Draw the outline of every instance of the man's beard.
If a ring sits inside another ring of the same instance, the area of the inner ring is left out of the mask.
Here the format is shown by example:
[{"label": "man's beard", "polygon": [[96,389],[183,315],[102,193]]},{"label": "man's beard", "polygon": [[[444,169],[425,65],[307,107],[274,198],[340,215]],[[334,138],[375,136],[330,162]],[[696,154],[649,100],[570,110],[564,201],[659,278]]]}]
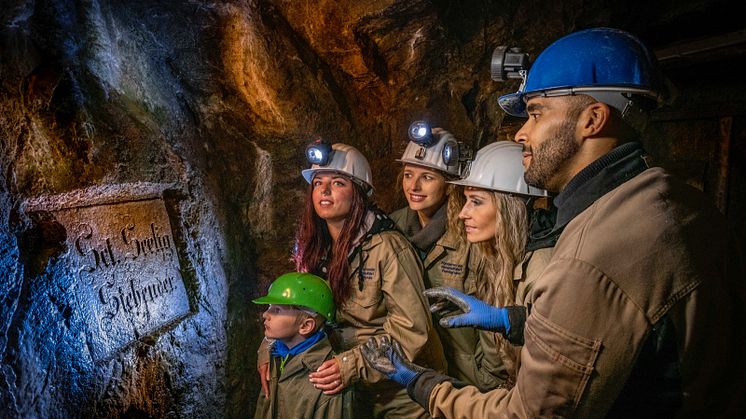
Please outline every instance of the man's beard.
[{"label": "man's beard", "polygon": [[549,190],[549,188],[556,185],[549,185],[551,179],[557,175],[563,165],[579,151],[580,146],[575,140],[574,133],[577,122],[577,118],[574,120],[564,120],[556,129],[553,136],[545,141],[541,146],[531,148],[532,155],[531,162],[525,173],[525,181],[530,185]]}]

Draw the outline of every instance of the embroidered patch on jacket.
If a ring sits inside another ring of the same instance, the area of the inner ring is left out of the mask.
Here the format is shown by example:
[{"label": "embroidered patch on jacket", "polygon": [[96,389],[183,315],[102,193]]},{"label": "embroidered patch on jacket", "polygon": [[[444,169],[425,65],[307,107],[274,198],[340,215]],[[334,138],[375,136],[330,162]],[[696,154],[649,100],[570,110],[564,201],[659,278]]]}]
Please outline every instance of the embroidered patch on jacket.
[{"label": "embroidered patch on jacket", "polygon": [[441,271],[445,274],[457,275],[461,275],[464,271],[464,265],[445,262],[441,262]]},{"label": "embroidered patch on jacket", "polygon": [[363,268],[361,272],[364,279],[366,280],[370,280],[374,278],[375,270],[375,268]]}]

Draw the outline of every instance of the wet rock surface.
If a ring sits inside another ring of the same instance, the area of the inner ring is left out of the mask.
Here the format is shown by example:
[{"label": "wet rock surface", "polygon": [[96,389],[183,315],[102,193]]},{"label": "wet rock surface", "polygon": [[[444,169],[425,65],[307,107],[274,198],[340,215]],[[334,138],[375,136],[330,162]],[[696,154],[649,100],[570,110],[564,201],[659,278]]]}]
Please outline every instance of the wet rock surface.
[{"label": "wet rock surface", "polygon": [[[520,46],[534,56],[559,35],[590,26],[614,26],[634,31],[657,48],[694,37],[708,37],[743,30],[732,2],[682,2],[664,7],[648,2],[427,1],[150,1],[15,1],[5,1],[0,12],[0,351],[0,417],[251,417],[259,388],[255,370],[255,350],[262,335],[257,308],[250,303],[274,277],[289,270],[295,220],[301,210],[306,188],[299,171],[306,166],[302,151],[308,139],[317,136],[357,146],[371,161],[378,205],[391,211],[404,203],[394,188],[408,123],[425,118],[475,148],[496,140],[509,139],[522,122],[499,112],[495,96],[517,89],[518,82],[496,83],[489,80],[489,60],[496,45]],[[167,212],[189,312],[177,321],[154,327],[106,357],[96,357],[89,324],[76,292],[80,279],[70,263],[70,230],[53,215],[61,195],[82,205],[99,205],[102,196],[125,200],[146,190],[157,194]],[[746,206],[742,185],[746,178],[744,83],[736,70],[745,58],[736,46],[723,55],[712,54],[695,61],[673,60],[666,64],[674,93],[643,137],[654,158],[714,198],[743,238],[745,224],[735,218]]]}]

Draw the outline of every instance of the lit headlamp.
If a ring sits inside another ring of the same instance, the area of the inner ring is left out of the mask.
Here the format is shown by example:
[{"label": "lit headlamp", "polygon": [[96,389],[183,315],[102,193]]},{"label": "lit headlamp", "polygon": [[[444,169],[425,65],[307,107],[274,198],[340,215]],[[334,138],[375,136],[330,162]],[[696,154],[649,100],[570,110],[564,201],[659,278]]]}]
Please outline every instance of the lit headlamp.
[{"label": "lit headlamp", "polygon": [[436,138],[433,136],[431,127],[424,121],[415,121],[410,125],[408,133],[409,138],[414,142],[419,145],[423,147],[429,147],[437,142]]},{"label": "lit headlamp", "polygon": [[309,163],[313,165],[324,166],[328,165],[332,158],[333,152],[332,145],[328,142],[322,139],[317,139],[306,147],[306,157]]},{"label": "lit headlamp", "polygon": [[459,161],[460,157],[460,149],[458,141],[448,140],[444,146],[442,152],[442,157],[443,161],[446,166],[450,166],[455,164]]},{"label": "lit headlamp", "polygon": [[[471,160],[473,160],[473,150],[467,144],[453,140],[448,140],[444,146],[442,152],[442,159],[445,165],[448,166],[458,165],[460,173],[468,167]],[[462,172],[462,177],[464,176]]]}]

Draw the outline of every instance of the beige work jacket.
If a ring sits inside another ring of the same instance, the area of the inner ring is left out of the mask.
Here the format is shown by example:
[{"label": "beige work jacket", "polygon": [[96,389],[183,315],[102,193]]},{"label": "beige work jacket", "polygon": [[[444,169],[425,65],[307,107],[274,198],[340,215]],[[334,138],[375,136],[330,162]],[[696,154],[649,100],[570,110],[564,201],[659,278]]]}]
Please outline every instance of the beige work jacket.
[{"label": "beige work jacket", "polygon": [[[423,293],[422,265],[412,246],[399,231],[390,230],[375,234],[363,243],[361,253],[353,259],[350,265],[350,285],[353,289],[352,296],[344,306],[337,308],[336,317],[339,328],[335,329],[336,338],[344,351],[334,357],[339,361],[342,379],[346,386],[358,382],[375,383],[385,379],[383,375],[367,365],[360,352],[359,345],[366,342],[370,336],[388,335],[400,343],[407,357],[419,364],[441,371],[447,371],[440,340],[433,326],[428,305]],[[359,274],[363,279],[363,290],[359,288]]]},{"label": "beige work jacket", "polygon": [[[435,319],[437,329],[441,337],[448,362],[449,375],[485,390],[494,388],[506,381],[507,375],[493,333],[467,327],[459,328],[444,328],[438,325]],[[476,294],[476,281],[482,271],[482,259],[469,243],[461,244],[454,233],[447,231],[427,255],[424,262],[426,281],[430,287],[450,287],[471,295]]]},{"label": "beige work jacket", "polygon": [[514,288],[516,291],[515,305],[524,306],[530,302],[530,295],[536,280],[548,265],[553,253],[553,248],[543,248],[526,252],[522,261],[514,268]]},{"label": "beige work jacket", "polygon": [[433,417],[510,418],[555,417],[599,418],[605,415],[619,396],[637,360],[637,355],[654,327],[664,316],[671,320],[676,331],[683,400],[680,417],[733,417],[743,413],[745,379],[744,334],[740,326],[732,323],[744,320],[743,272],[737,268],[729,273],[727,234],[722,218],[710,204],[685,185],[672,179],[659,167],[645,171],[602,196],[567,224],[555,248],[550,263],[535,282],[529,299],[533,306],[525,326],[525,344],[521,352],[521,366],[515,387],[509,391],[500,388],[483,394],[473,387],[458,389],[448,382],[438,384],[430,394],[429,409]]}]

